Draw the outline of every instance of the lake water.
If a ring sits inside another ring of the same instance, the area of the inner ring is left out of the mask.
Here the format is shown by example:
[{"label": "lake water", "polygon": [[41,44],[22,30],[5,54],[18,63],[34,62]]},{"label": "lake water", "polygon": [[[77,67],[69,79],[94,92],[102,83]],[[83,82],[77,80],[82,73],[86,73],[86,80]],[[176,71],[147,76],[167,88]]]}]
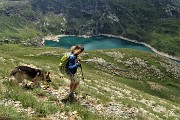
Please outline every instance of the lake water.
[{"label": "lake water", "polygon": [[45,41],[45,46],[55,47],[59,47],[68,48],[68,49],[72,46],[78,44],[83,44],[85,48],[85,50],[95,50],[104,49],[121,48],[129,48],[134,49],[141,50],[149,52],[151,52],[153,51],[149,48],[141,44],[135,43],[118,38],[109,37],[103,36],[97,36],[89,38],[78,37],[74,36],[64,36],[66,37],[61,37],[59,42],[51,41]]}]

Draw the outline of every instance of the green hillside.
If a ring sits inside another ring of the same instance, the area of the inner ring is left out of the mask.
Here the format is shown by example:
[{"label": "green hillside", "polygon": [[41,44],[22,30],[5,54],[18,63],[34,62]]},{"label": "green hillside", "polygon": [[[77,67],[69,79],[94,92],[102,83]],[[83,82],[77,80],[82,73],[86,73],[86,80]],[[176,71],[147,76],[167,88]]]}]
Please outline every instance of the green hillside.
[{"label": "green hillside", "polygon": [[[166,120],[180,119],[180,65],[175,62],[153,53],[144,52],[135,50],[125,49],[100,50],[94,51],[87,51],[81,56],[84,75],[85,75],[85,84],[81,80],[80,87],[77,91],[76,97],[77,101],[70,104],[65,104],[60,101],[62,99],[68,94],[69,88],[69,80],[66,78],[60,78],[58,68],[59,60],[63,53],[68,50],[59,48],[39,47],[25,47],[21,45],[14,45],[10,44],[8,45],[0,45],[0,52],[1,53],[0,60],[0,119],[5,120],[56,120],[60,119],[64,120],[68,119],[73,120],[77,119],[80,120],[93,120],[136,119],[140,120],[149,119],[159,119]],[[45,83],[41,83],[41,88],[31,89],[26,89],[16,85],[13,80],[9,79],[9,74],[14,67],[19,65],[28,65],[34,67],[42,68],[51,72],[52,81],[49,88],[45,89]],[[78,78],[82,78],[80,74]]]},{"label": "green hillside", "polygon": [[180,41],[180,4],[179,0],[167,0],[163,1],[157,0],[85,0],[87,1],[79,0],[0,0],[0,40],[1,44],[6,43],[21,43],[21,41],[29,43],[30,42],[41,42],[42,37],[48,34],[56,35],[61,34],[88,35],[106,34],[121,35],[128,38],[137,40],[145,42],[151,45],[160,51],[162,51],[175,56],[180,56],[180,49],[179,45]]},{"label": "green hillside", "polygon": [[[149,44],[158,50],[174,56],[180,56],[180,0],[0,0],[0,120],[117,120],[127,120],[131,119],[144,120],[180,120],[180,64],[167,58],[152,53],[129,49],[116,49],[87,51],[81,56],[84,75],[85,75],[85,82],[81,80],[80,86],[76,92],[76,102],[64,104],[61,100],[68,96],[69,88],[69,81],[65,76],[63,79],[58,70],[58,64],[64,52],[69,50],[61,48],[53,48],[42,46],[42,38],[47,35],[58,35],[62,34],[71,35],[87,35],[91,36],[95,35],[104,34],[120,35],[127,38],[136,40],[140,42],[144,42]],[[20,65],[24,65],[44,69],[51,72],[52,83],[48,84],[42,82],[40,87],[34,89],[30,88],[28,89],[17,85],[13,79],[9,75],[13,68]],[[81,77],[80,70],[78,70],[79,80]]]}]

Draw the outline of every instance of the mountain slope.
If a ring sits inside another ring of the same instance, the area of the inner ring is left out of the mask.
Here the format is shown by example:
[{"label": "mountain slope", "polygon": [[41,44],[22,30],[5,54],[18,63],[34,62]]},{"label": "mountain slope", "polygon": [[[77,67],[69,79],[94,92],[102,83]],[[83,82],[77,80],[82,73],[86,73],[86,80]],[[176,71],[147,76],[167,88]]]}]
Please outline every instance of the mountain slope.
[{"label": "mountain slope", "polygon": [[[179,101],[180,97],[180,76],[179,64],[176,63],[170,60],[152,53],[149,53],[135,50],[125,49],[102,50],[92,51],[87,51],[81,56],[84,75],[85,75],[85,84],[82,80],[76,95],[77,102],[66,105],[59,101],[67,95],[69,90],[69,80],[65,78],[60,78],[58,69],[59,59],[67,49],[42,47],[38,48],[30,47],[25,47],[21,45],[2,45],[0,48],[1,55],[0,60],[0,107],[0,118],[5,119],[11,119],[15,120],[24,119],[63,119],[93,119],[138,119],[179,119],[180,111],[180,105]],[[8,82],[10,72],[16,65],[27,65],[45,69],[51,72],[52,82],[49,88],[45,87],[45,83],[41,85],[41,88],[33,89],[25,89],[14,84],[14,82]],[[81,79],[80,71],[78,71],[79,75],[78,75]]]},{"label": "mountain slope", "polygon": [[[9,0],[7,1],[1,1],[0,6],[1,31],[0,38],[6,39],[6,37],[12,39],[18,43],[22,40],[25,41],[29,38],[33,41],[39,41],[41,40],[31,39],[38,36],[38,38],[48,34],[76,34],[80,35],[84,34],[87,35],[108,34],[121,35],[128,38],[137,40],[145,42],[151,45],[160,51],[168,53],[172,55],[180,56],[180,49],[179,45],[180,37],[180,20],[179,22],[180,14],[180,2],[177,0],[167,0],[163,1],[159,0],[96,0],[85,0],[87,1],[79,0],[18,0]],[[23,21],[22,23],[19,21]],[[17,25],[14,27],[12,26]]]}]

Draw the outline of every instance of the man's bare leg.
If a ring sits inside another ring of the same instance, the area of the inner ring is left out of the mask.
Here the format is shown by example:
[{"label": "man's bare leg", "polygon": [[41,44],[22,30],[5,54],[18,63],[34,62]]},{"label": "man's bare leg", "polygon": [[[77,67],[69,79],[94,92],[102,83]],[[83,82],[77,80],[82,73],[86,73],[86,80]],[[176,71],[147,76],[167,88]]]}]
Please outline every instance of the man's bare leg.
[{"label": "man's bare leg", "polygon": [[75,83],[72,89],[73,93],[75,91],[79,84],[79,82],[77,83]]}]

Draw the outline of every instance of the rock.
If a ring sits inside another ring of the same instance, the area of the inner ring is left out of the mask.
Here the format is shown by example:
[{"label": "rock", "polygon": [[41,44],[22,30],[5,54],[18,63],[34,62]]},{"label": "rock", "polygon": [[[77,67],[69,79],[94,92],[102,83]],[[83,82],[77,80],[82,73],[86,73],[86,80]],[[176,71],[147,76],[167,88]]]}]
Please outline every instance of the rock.
[{"label": "rock", "polygon": [[106,53],[108,56],[113,57],[118,61],[120,59],[124,58],[125,54],[126,53],[120,53],[118,50],[117,52],[115,51],[111,52],[106,52]]},{"label": "rock", "polygon": [[6,61],[7,60],[2,57],[0,57],[0,59],[3,63],[4,62]]},{"label": "rock", "polygon": [[63,56],[63,54],[57,54],[56,51],[48,51],[44,52],[37,54],[37,56]]},{"label": "rock", "polygon": [[180,65],[177,63],[172,62],[170,61],[166,61],[166,63],[160,62],[161,66],[165,68],[167,72],[171,74],[175,79],[180,79]]}]

